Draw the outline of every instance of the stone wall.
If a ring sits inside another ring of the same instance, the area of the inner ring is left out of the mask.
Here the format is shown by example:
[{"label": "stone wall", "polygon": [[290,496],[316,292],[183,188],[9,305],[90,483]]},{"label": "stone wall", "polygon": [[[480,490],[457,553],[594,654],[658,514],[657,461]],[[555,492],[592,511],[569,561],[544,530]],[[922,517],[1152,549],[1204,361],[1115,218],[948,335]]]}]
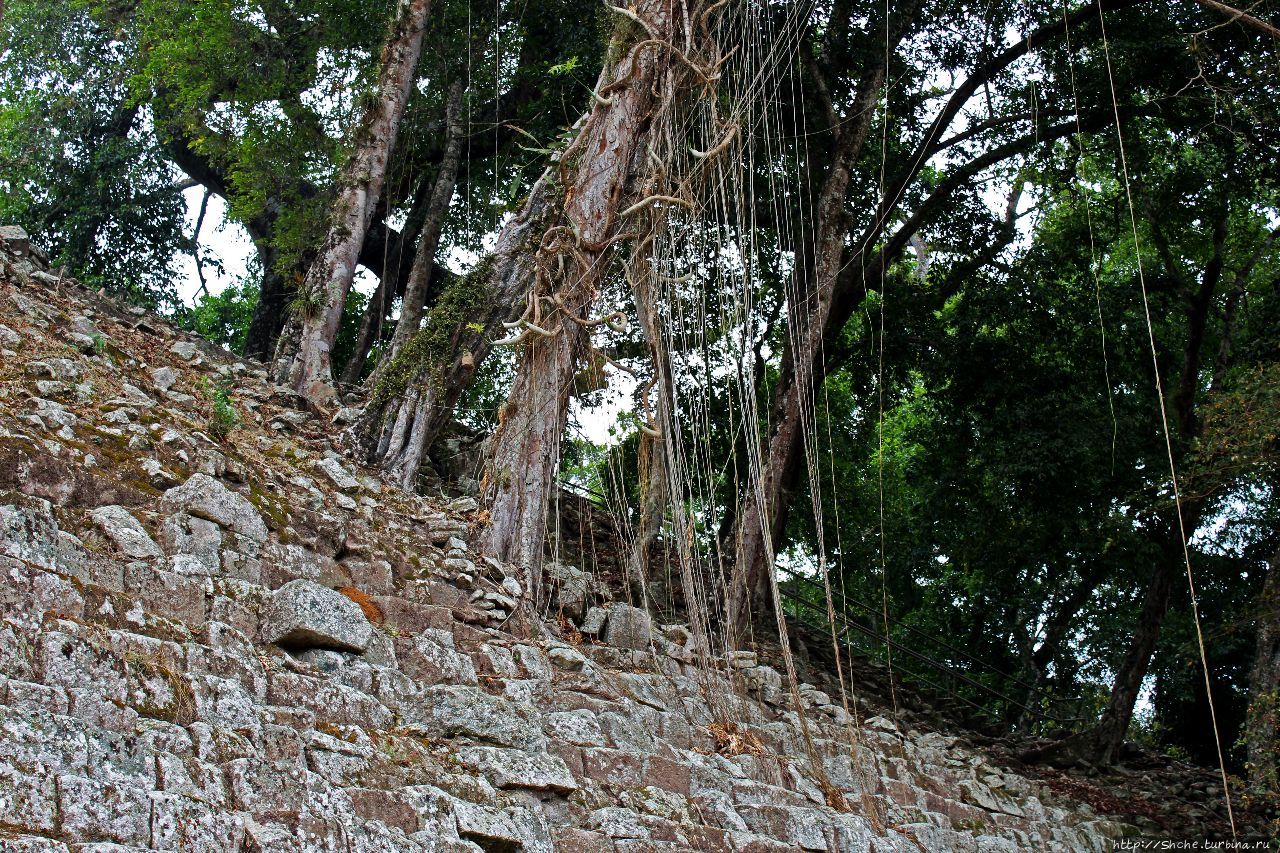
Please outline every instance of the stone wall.
[{"label": "stone wall", "polygon": [[[949,735],[900,728],[884,716],[854,720],[820,688],[802,684],[804,727],[778,672],[746,656],[708,663],[681,626],[654,626],[646,613],[591,597],[581,571],[559,566],[562,587],[582,591],[579,644],[561,641],[555,628],[520,617],[521,582],[506,567],[478,559],[467,547],[474,502],[427,500],[399,493],[357,469],[340,453],[339,428],[293,395],[269,385],[263,372],[51,273],[11,232],[0,258],[0,603],[0,851],[467,851],[1106,850],[1127,828],[999,767]],[[242,424],[225,437],[213,437],[213,386],[225,386]]]}]

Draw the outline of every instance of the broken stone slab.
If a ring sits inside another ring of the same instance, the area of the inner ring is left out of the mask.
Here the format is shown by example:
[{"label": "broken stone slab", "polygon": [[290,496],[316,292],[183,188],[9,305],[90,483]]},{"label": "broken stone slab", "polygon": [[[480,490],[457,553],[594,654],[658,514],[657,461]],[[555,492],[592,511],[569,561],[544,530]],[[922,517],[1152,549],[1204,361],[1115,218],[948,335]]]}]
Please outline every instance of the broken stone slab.
[{"label": "broken stone slab", "polygon": [[170,347],[170,351],[179,358],[189,362],[196,358],[198,354],[197,346],[193,343],[188,341],[177,341]]},{"label": "broken stone slab", "polygon": [[0,506],[0,555],[14,558],[45,569],[57,569],[59,552],[58,526],[52,514],[52,504],[42,499],[19,496],[17,504]]},{"label": "broken stone slab", "polygon": [[567,671],[574,672],[581,671],[586,663],[586,656],[569,646],[558,645],[551,647],[548,651],[548,657],[554,665]]},{"label": "broken stone slab", "polygon": [[358,489],[360,485],[359,481],[337,460],[330,457],[326,457],[316,462],[316,467],[327,476],[330,481],[339,489],[343,491],[350,491]]},{"label": "broken stone slab", "polygon": [[122,553],[133,559],[146,559],[164,557],[163,552],[139,521],[124,507],[117,505],[108,505],[93,510],[91,516],[94,522]]},{"label": "broken stone slab", "polygon": [[0,244],[3,244],[6,250],[17,257],[22,257],[28,254],[30,247],[30,239],[28,234],[22,227],[15,225],[0,226]]},{"label": "broken stone slab", "polygon": [[537,753],[483,746],[477,746],[461,750],[458,754],[459,759],[465,766],[484,774],[497,788],[518,788],[553,792],[566,795],[578,789],[576,781],[562,759],[551,753]]},{"label": "broken stone slab", "polygon": [[316,647],[362,652],[368,647],[372,626],[356,603],[336,591],[304,579],[297,579],[284,585],[274,593],[262,616],[262,637],[265,642],[291,647]]},{"label": "broken stone slab", "polygon": [[614,603],[610,608],[604,635],[605,644],[619,648],[639,650],[648,649],[652,638],[652,620],[646,611],[620,603]]},{"label": "broken stone slab", "polygon": [[595,714],[587,709],[550,712],[544,716],[544,724],[547,734],[559,740],[578,746],[606,746],[607,742]]},{"label": "broken stone slab", "polygon": [[459,800],[455,802],[452,809],[459,836],[466,840],[474,840],[481,849],[522,849],[522,837],[514,822],[504,811],[496,808]]},{"label": "broken stone slab", "polygon": [[461,497],[451,501],[448,505],[449,512],[460,513],[467,513],[476,511],[479,507],[478,503],[473,497]]},{"label": "broken stone slab", "polygon": [[38,378],[47,378],[67,382],[75,382],[79,380],[81,373],[80,365],[74,360],[63,358],[51,358],[47,359],[28,362],[23,369],[27,377]]},{"label": "broken stone slab", "polygon": [[206,474],[196,473],[184,483],[165,492],[161,499],[161,506],[168,511],[185,511],[195,516],[207,519],[259,543],[265,542],[268,534],[264,520],[256,508],[243,496],[229,489],[218,480]]},{"label": "broken stone slab", "polygon": [[162,392],[167,392],[176,382],[178,378],[178,374],[172,368],[166,367],[161,367],[152,371],[151,378],[154,385]]},{"label": "broken stone slab", "polygon": [[8,326],[0,324],[0,347],[16,350],[22,343],[22,339],[20,335]]},{"label": "broken stone slab", "polygon": [[477,687],[466,685],[435,685],[424,687],[419,696],[400,710],[409,723],[420,722],[434,733],[444,737],[467,737],[479,741],[527,750],[541,750],[546,748],[546,739],[541,730],[528,719],[532,709],[489,694]]},{"label": "broken stone slab", "polygon": [[579,631],[584,634],[597,635],[603,630],[608,616],[608,610],[598,607],[591,607],[587,612],[579,627]]},{"label": "broken stone slab", "polygon": [[549,562],[544,568],[544,574],[550,578],[555,588],[558,608],[569,618],[577,621],[582,619],[587,609],[592,585],[590,576],[579,568],[565,563]]}]

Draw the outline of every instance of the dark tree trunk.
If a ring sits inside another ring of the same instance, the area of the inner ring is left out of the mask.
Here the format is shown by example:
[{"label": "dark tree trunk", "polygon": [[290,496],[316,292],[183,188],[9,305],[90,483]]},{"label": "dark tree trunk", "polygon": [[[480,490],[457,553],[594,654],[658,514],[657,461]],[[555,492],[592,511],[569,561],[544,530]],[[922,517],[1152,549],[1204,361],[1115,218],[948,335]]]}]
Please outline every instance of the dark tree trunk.
[{"label": "dark tree trunk", "polygon": [[1257,631],[1256,652],[1250,680],[1250,702],[1245,735],[1249,784],[1273,798],[1280,798],[1280,549],[1270,560],[1262,592],[1257,603]]},{"label": "dark tree trunk", "polygon": [[799,481],[803,429],[806,417],[812,412],[812,396],[819,380],[817,362],[831,307],[833,293],[844,256],[844,241],[849,228],[845,200],[853,168],[865,142],[884,75],[883,66],[872,69],[860,80],[850,116],[836,136],[834,158],[819,192],[813,270],[798,269],[788,311],[789,342],[775,391],[770,422],[776,424],[762,452],[758,487],[748,483],[743,496],[744,507],[733,530],[733,542],[722,543],[723,551],[733,555],[734,574],[729,587],[726,634],[737,646],[745,645],[754,626],[773,634],[772,572],[774,559],[782,541],[790,495]]},{"label": "dark tree trunk", "polygon": [[1144,596],[1142,605],[1129,647],[1116,673],[1108,705],[1098,722],[1084,742],[1087,746],[1082,756],[1095,763],[1104,765],[1113,763],[1128,731],[1135,703],[1159,638],[1174,582],[1178,576],[1177,565],[1179,555],[1171,553],[1163,556],[1155,567]]},{"label": "dark tree trunk", "polygon": [[294,277],[277,269],[277,252],[271,242],[274,235],[272,228],[260,238],[255,235],[259,261],[262,271],[258,302],[255,307],[245,339],[244,356],[266,362],[270,360],[285,322],[287,306],[304,271],[299,269]]},{"label": "dark tree trunk", "polygon": [[362,120],[355,149],[342,172],[332,210],[329,232],[298,294],[305,304],[292,317],[276,352],[275,378],[315,401],[324,401],[333,396],[330,351],[336,339],[344,307],[365,238],[378,202],[401,119],[414,79],[431,0],[399,0],[391,32],[384,49],[376,99]]},{"label": "dark tree trunk", "polygon": [[446,137],[444,153],[433,187],[418,245],[405,290],[400,315],[383,364],[389,363],[420,328],[439,240],[455,189],[464,133],[461,109],[465,83],[459,77],[451,84],[446,107]]},{"label": "dark tree trunk", "polygon": [[353,385],[359,383],[365,364],[374,344],[381,336],[384,323],[392,301],[389,296],[389,292],[394,289],[394,282],[387,277],[381,277],[364,311],[353,352],[343,370],[341,382],[347,385]]},{"label": "dark tree trunk", "polygon": [[548,214],[558,194],[552,182],[545,175],[536,182],[522,210],[507,223],[497,239],[495,249],[470,274],[447,285],[427,315],[425,325],[388,364],[373,387],[372,398],[355,430],[367,462],[381,466],[390,482],[411,491],[426,451],[440,430],[449,423],[458,400],[503,330],[502,324],[512,316],[514,304],[522,304],[535,275],[535,256]]}]

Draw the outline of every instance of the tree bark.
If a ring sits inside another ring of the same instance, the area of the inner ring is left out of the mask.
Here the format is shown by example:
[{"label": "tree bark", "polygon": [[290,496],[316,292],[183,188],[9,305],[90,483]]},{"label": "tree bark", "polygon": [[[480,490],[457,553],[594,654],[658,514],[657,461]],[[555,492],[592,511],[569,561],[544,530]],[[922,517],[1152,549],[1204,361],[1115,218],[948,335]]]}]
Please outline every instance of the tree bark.
[{"label": "tree bark", "polygon": [[354,385],[359,383],[369,354],[380,335],[392,301],[388,292],[394,288],[394,282],[387,277],[380,277],[378,285],[367,304],[363,314],[354,349],[343,370],[341,382],[346,385]]},{"label": "tree bark", "polygon": [[287,385],[314,401],[326,401],[334,395],[330,356],[362,246],[380,195],[403,111],[414,81],[431,0],[399,0],[389,37],[384,47],[376,100],[363,117],[354,152],[345,165],[331,215],[330,230],[310,268],[294,305],[301,304],[291,320],[277,350],[275,373],[277,381]]},{"label": "tree bark", "polygon": [[1134,707],[1159,637],[1177,572],[1177,559],[1182,555],[1170,553],[1161,556],[1148,584],[1130,645],[1116,673],[1108,705],[1086,739],[1082,756],[1096,764],[1107,765],[1113,763],[1128,731]]},{"label": "tree bark", "polygon": [[[846,198],[854,168],[866,140],[887,69],[881,62],[867,71],[858,83],[847,121],[836,121],[833,159],[819,191],[812,269],[797,268],[788,308],[789,340],[774,393],[770,422],[775,425],[761,452],[760,472],[752,472],[743,494],[744,507],[732,532],[733,542],[721,544],[722,550],[733,555],[734,572],[728,590],[726,635],[738,648],[748,643],[755,616],[759,626],[772,634],[772,568],[784,532],[791,494],[799,482],[804,423],[813,410],[811,401],[821,376],[815,371],[832,306],[832,298],[844,257],[845,237],[850,229]],[[910,0],[896,22],[893,49],[908,30],[919,4]],[[825,95],[825,84],[817,87]],[[828,99],[828,111],[835,115]]]},{"label": "tree bark", "polygon": [[1269,562],[1263,589],[1259,596],[1257,607],[1257,634],[1256,653],[1250,680],[1250,702],[1245,731],[1248,775],[1250,786],[1273,797],[1280,797],[1280,549]]},{"label": "tree bark", "polygon": [[258,299],[245,337],[244,356],[264,362],[269,361],[284,324],[288,301],[296,287],[286,274],[277,269],[277,251],[272,243],[273,229],[260,237],[255,236],[259,262],[262,269]]},{"label": "tree bark", "polygon": [[[446,138],[443,157],[434,183],[419,242],[404,294],[400,315],[388,351],[381,364],[388,364],[420,328],[435,257],[442,229],[455,189],[464,134],[461,109],[465,85],[460,76],[452,83],[448,94],[446,110]],[[376,382],[377,376],[376,370],[371,382]]]},{"label": "tree bark", "polygon": [[387,365],[374,385],[371,399],[354,431],[367,462],[382,467],[388,481],[411,491],[427,448],[451,418],[458,400],[503,330],[502,323],[510,318],[514,305],[523,303],[536,274],[535,256],[546,220],[557,198],[557,190],[547,174],[535,183],[523,208],[502,228],[493,251],[468,275],[449,284],[429,312],[424,326]]},{"label": "tree bark", "polygon": [[[553,264],[564,258],[566,271],[547,293],[535,286],[528,331],[532,333],[520,357],[515,380],[503,410],[482,484],[482,498],[489,520],[479,539],[482,551],[498,559],[523,568],[529,601],[539,602],[548,502],[559,465],[561,442],[576,370],[589,339],[582,324],[595,301],[610,244],[619,232],[621,203],[653,128],[654,114],[671,105],[658,103],[654,93],[662,73],[683,73],[664,51],[636,46],[601,73],[596,92],[609,100],[596,103],[570,151],[579,158],[566,178],[565,225],[549,232],[543,248],[558,253],[547,258]],[[669,41],[675,30],[677,8],[673,0],[643,0],[630,10],[644,22],[653,39]],[[619,44],[631,27],[630,23],[616,31],[615,44]]]}]

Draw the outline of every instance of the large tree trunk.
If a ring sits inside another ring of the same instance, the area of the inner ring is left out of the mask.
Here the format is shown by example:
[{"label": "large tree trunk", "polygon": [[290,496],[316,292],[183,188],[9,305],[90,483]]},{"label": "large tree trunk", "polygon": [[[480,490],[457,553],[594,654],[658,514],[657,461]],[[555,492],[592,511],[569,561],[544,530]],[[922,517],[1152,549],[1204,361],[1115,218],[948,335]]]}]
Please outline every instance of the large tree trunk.
[{"label": "large tree trunk", "polygon": [[334,395],[330,356],[362,246],[384,184],[388,160],[394,147],[400,120],[412,88],[431,0],[399,0],[391,31],[383,52],[376,100],[363,117],[354,150],[342,172],[332,212],[329,231],[294,302],[296,310],[277,349],[276,379],[315,401],[326,400]]},{"label": "large tree trunk", "polygon": [[262,271],[258,302],[254,310],[245,338],[244,355],[266,363],[270,359],[284,324],[288,301],[295,289],[288,277],[276,268],[277,250],[267,242],[260,244],[258,256]]},{"label": "large tree trunk", "polygon": [[1257,603],[1257,635],[1256,654],[1250,681],[1250,702],[1245,734],[1248,753],[1247,763],[1250,786],[1275,798],[1280,798],[1280,549],[1270,560],[1262,592]]},{"label": "large tree trunk", "polygon": [[[402,302],[400,314],[388,351],[381,362],[380,367],[389,363],[420,328],[435,257],[444,223],[454,194],[460,161],[464,130],[461,108],[465,86],[462,78],[458,78],[451,84],[446,105],[446,136],[444,152],[433,187],[416,253]],[[377,375],[376,371],[371,381],[376,383]]]},{"label": "large tree trunk", "polygon": [[797,268],[788,308],[789,341],[774,394],[770,422],[775,425],[761,454],[760,471],[751,473],[742,497],[744,507],[733,530],[733,542],[721,544],[733,557],[734,573],[729,589],[726,636],[739,647],[748,643],[754,625],[772,633],[772,572],[774,559],[782,541],[790,494],[798,483],[804,424],[813,412],[813,394],[820,378],[815,370],[832,303],[832,296],[844,258],[844,243],[850,226],[844,203],[853,168],[865,142],[885,71],[882,65],[869,71],[859,82],[851,116],[836,135],[834,157],[822,185],[818,199],[813,270]]},{"label": "large tree trunk", "polygon": [[[572,172],[565,175],[566,197],[563,214],[567,224],[549,232],[543,247],[550,265],[564,262],[564,269],[546,289],[535,288],[527,331],[530,338],[521,355],[514,384],[505,404],[482,485],[482,497],[489,518],[480,540],[481,548],[491,556],[524,568],[530,601],[539,602],[548,502],[559,465],[561,442],[576,370],[589,341],[583,323],[595,301],[610,245],[619,231],[619,212],[639,162],[644,162],[656,114],[666,113],[671,105],[654,98],[662,73],[688,73],[675,67],[668,53],[641,42],[601,74],[597,92],[609,99],[596,104],[573,146]],[[643,0],[630,10],[643,21],[655,40],[669,41],[674,33],[678,8],[671,0]],[[634,29],[630,23],[618,29],[615,46]]]},{"label": "large tree trunk", "polygon": [[1104,765],[1113,763],[1128,731],[1135,703],[1159,638],[1164,617],[1167,611],[1174,580],[1179,576],[1174,554],[1163,555],[1155,567],[1145,594],[1129,647],[1116,673],[1109,701],[1099,721],[1084,740],[1085,747],[1080,754],[1091,762]]},{"label": "large tree trunk", "polygon": [[489,352],[517,303],[522,305],[536,274],[535,263],[539,242],[559,191],[546,174],[535,183],[524,206],[500,231],[493,253],[482,260],[471,273],[448,284],[428,313],[425,324],[380,372],[369,403],[354,431],[367,462],[382,467],[388,481],[410,491],[428,447],[451,418],[458,400]]}]

